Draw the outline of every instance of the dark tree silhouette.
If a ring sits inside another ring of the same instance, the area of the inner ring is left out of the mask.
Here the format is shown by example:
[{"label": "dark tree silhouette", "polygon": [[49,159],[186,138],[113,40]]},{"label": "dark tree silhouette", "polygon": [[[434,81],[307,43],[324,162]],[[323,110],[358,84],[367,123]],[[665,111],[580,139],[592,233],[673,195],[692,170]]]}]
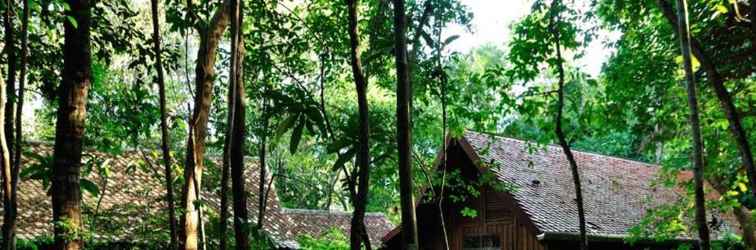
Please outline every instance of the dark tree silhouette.
[{"label": "dark tree silhouette", "polygon": [[705,200],[703,186],[704,160],[703,159],[703,145],[700,128],[699,114],[697,96],[697,90],[692,67],[691,50],[688,21],[687,4],[685,0],[677,0],[678,27],[677,27],[684,67],[687,93],[687,99],[690,110],[689,117],[689,121],[691,128],[691,133],[693,149],[692,155],[694,171],[696,216],[695,217],[700,240],[700,249],[707,250],[711,249],[709,231],[706,221]]},{"label": "dark tree silhouette", "polygon": [[555,0],[552,4],[550,11],[551,13],[550,28],[554,38],[554,45],[555,49],[558,78],[558,87],[557,92],[558,96],[557,105],[557,110],[555,118],[555,133],[558,139],[558,142],[561,147],[570,166],[575,190],[580,234],[579,248],[582,250],[588,249],[588,243],[586,231],[586,224],[580,176],[578,166],[562,128],[562,120],[564,105],[564,94],[565,74],[563,64],[563,60],[561,52],[561,46],[559,24],[561,21],[560,17],[561,5],[561,1]]},{"label": "dark tree silhouette", "polygon": [[233,198],[234,220],[234,227],[236,244],[235,245],[237,250],[245,250],[249,249],[249,241],[248,237],[249,233],[246,226],[248,222],[248,215],[246,203],[245,181],[244,174],[244,143],[246,135],[245,122],[246,113],[245,94],[245,90],[243,78],[243,69],[244,47],[243,36],[241,28],[243,24],[242,0],[232,0],[233,9],[229,16],[232,18],[231,25],[232,45],[231,54],[231,69],[229,89],[232,93],[230,101],[232,105],[229,110],[231,118],[230,128],[229,151]]},{"label": "dark tree silhouette", "polygon": [[414,205],[411,162],[411,122],[410,103],[411,95],[407,56],[406,21],[405,5],[404,0],[393,0],[394,8],[394,30],[395,42],[394,46],[397,81],[397,140],[399,160],[398,161],[400,186],[400,191],[402,246],[403,249],[418,249],[418,242],[416,220]]},{"label": "dark tree silhouette", "polygon": [[161,148],[163,157],[166,191],[166,197],[170,234],[170,249],[175,249],[177,236],[176,231],[177,224],[175,214],[174,196],[173,191],[172,162],[169,145],[170,137],[168,130],[165,87],[164,76],[162,61],[162,56],[160,30],[158,12],[158,0],[151,0],[151,11],[153,31],[153,47],[155,58],[155,65],[157,73],[157,82],[159,90],[159,98],[161,126]]},{"label": "dark tree silhouette", "polygon": [[358,12],[359,0],[347,0],[348,14],[348,31],[350,39],[350,48],[352,73],[355,83],[357,93],[359,122],[357,166],[357,190],[353,201],[354,208],[350,231],[350,245],[351,249],[360,249],[363,243],[366,249],[371,249],[369,238],[363,238],[363,233],[366,229],[364,223],[364,219],[368,197],[369,185],[370,150],[369,137],[369,110],[367,96],[367,87],[368,83],[363,71],[360,55],[358,27]]}]

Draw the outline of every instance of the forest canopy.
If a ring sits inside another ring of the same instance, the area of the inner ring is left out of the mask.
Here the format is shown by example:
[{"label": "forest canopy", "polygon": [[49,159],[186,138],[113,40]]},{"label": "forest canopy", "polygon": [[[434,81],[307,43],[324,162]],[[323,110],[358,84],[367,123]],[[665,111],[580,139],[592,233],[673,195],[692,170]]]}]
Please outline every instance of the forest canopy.
[{"label": "forest canopy", "polygon": [[[507,35],[494,43],[460,44],[466,35],[477,39],[473,4],[506,9],[508,4],[455,0],[229,0],[207,1],[177,0],[3,0],[0,6],[3,15],[0,100],[0,137],[3,192],[2,249],[25,249],[48,244],[57,249],[98,249],[102,244],[91,229],[98,219],[99,203],[94,208],[81,197],[106,197],[110,163],[92,159],[90,151],[119,156],[139,153],[138,161],[160,180],[162,210],[153,211],[148,246],[163,249],[259,249],[271,246],[272,237],[264,232],[266,209],[248,209],[265,207],[271,189],[284,208],[349,212],[351,230],[299,237],[304,249],[379,249],[368,235],[367,215],[379,211],[402,230],[402,247],[416,249],[422,228],[415,223],[415,201],[454,202],[444,197],[444,189],[460,189],[463,196],[478,197],[477,184],[465,183],[446,171],[447,141],[472,131],[525,140],[542,149],[551,144],[560,146],[572,170],[582,249],[590,248],[583,213],[579,164],[572,159],[572,150],[600,154],[654,164],[661,169],[657,184],[681,189],[686,195],[675,204],[657,208],[629,232],[628,243],[649,239],[661,241],[691,234],[700,249],[736,247],[756,250],[756,171],[753,158],[756,141],[756,8],[753,0],[530,0],[522,16],[497,28]],[[29,180],[42,181],[51,204],[51,236],[32,239],[18,237],[19,194],[25,194],[19,183]],[[733,216],[738,231],[710,245],[705,211],[713,210]],[[33,142],[49,143],[52,154],[34,156],[36,164],[27,164]],[[475,217],[481,212],[464,206],[460,216]],[[258,179],[254,187],[245,179],[250,170]],[[606,60],[585,59],[598,53]]]}]

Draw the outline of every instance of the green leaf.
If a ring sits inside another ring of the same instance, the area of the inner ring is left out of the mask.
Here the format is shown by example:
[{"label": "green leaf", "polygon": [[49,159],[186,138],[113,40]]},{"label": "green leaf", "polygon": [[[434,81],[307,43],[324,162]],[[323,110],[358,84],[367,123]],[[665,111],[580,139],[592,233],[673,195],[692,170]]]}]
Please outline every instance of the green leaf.
[{"label": "green leaf", "polygon": [[99,196],[99,189],[97,185],[93,182],[87,179],[81,179],[80,182],[80,186],[82,190],[87,192],[96,197]]},{"label": "green leaf", "polygon": [[78,27],[78,23],[76,19],[74,17],[70,16],[66,16],[67,20],[70,22],[73,27],[77,29]]},{"label": "green leaf", "polygon": [[448,37],[444,40],[443,45],[448,45],[456,40],[461,36],[458,35],[453,35],[449,37]]},{"label": "green leaf", "polygon": [[354,156],[356,151],[356,147],[351,147],[348,151],[343,154],[339,154],[337,159],[332,168],[333,171],[337,171],[342,168],[345,163],[351,160]]},{"label": "green leaf", "polygon": [[293,114],[289,116],[288,116],[285,120],[281,122],[276,130],[276,136],[280,136],[287,132],[294,124],[299,116],[298,114]]},{"label": "green leaf", "polygon": [[305,126],[305,122],[304,121],[300,121],[297,125],[292,132],[291,136],[290,145],[290,151],[292,154],[296,153],[299,144],[302,136],[303,130]]},{"label": "green leaf", "polygon": [[721,4],[717,4],[715,7],[717,12],[721,14],[726,14],[728,11],[727,7]]},{"label": "green leaf", "polygon": [[472,218],[474,218],[478,216],[478,214],[477,210],[468,207],[464,207],[461,211],[462,216]]}]

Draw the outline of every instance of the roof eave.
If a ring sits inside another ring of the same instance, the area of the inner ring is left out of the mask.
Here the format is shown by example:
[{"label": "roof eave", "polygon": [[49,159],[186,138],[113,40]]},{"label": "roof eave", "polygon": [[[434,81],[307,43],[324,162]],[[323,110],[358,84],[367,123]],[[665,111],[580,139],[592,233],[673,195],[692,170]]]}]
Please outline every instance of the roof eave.
[{"label": "roof eave", "polygon": [[[551,241],[580,240],[580,234],[575,232],[544,232],[536,236],[537,240],[542,241]],[[587,235],[589,241],[600,242],[625,242],[630,236],[626,234],[596,234],[592,233]],[[679,238],[665,240],[645,239],[641,239],[634,241],[634,243],[647,244],[663,244],[686,243],[694,243],[696,240],[684,237],[677,237]]]}]

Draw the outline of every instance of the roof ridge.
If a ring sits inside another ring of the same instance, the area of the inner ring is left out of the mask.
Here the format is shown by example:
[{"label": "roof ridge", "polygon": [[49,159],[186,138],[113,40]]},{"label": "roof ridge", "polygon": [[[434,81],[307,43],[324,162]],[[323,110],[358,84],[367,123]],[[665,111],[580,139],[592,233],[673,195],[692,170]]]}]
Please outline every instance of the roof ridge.
[{"label": "roof ridge", "polygon": [[[324,214],[347,215],[351,215],[352,213],[351,212],[336,210],[317,209],[297,208],[290,208],[280,207],[283,212],[293,213],[314,214]],[[378,217],[386,217],[385,213],[379,212],[367,212],[366,211],[365,216]]]},{"label": "roof ridge", "polygon": [[[572,153],[577,153],[601,157],[611,158],[619,160],[641,164],[650,167],[662,167],[658,164],[656,164],[627,158],[618,156],[608,155],[603,154],[595,152],[590,152],[582,150],[577,150],[571,148]],[[488,132],[482,132],[471,130],[465,130],[465,133],[472,133],[476,134],[496,137],[500,139],[510,140],[525,143],[531,143],[532,141],[530,140],[502,135]],[[558,150],[562,150],[561,146],[553,143],[545,144],[545,145],[554,148]],[[533,143],[539,144],[541,143],[534,142]]]}]

